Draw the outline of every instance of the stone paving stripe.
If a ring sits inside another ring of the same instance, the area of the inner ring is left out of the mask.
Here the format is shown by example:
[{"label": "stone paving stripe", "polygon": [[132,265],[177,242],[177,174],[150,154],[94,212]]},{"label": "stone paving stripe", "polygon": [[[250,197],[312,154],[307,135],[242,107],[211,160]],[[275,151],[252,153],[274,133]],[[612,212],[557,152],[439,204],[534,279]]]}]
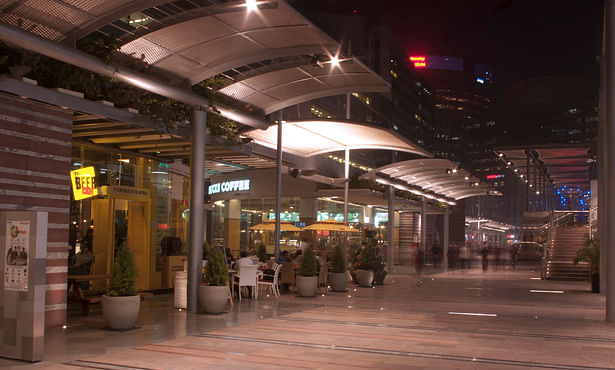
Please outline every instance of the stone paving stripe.
[{"label": "stone paving stripe", "polygon": [[615,339],[594,337],[581,337],[560,335],[540,334],[526,333],[504,332],[470,329],[460,329],[422,326],[418,325],[402,325],[349,321],[321,319],[293,318],[285,318],[285,320],[292,321],[300,321],[320,323],[325,323],[345,325],[351,325],[373,327],[378,327],[432,331],[471,334],[502,335],[507,336],[524,337],[548,339],[567,340],[577,341],[596,342],[615,343]]},{"label": "stone paving stripe", "polygon": [[380,349],[375,349],[345,346],[335,345],[323,345],[311,343],[266,339],[262,339],[234,336],[210,334],[202,333],[202,334],[193,335],[197,337],[261,343],[323,349],[376,354],[423,358],[475,363],[505,365],[524,367],[572,370],[594,370],[615,369],[615,368],[610,368],[583,366],[578,366],[561,364],[532,362],[508,360],[503,360],[488,358],[474,357],[454,355],[446,355],[405,351],[396,351]]},{"label": "stone paving stripe", "polygon": [[131,369],[138,370],[156,370],[150,368],[136,367],[120,365],[111,363],[82,360],[73,361],[64,363],[62,364],[65,365],[78,367],[82,367],[98,369],[119,370]]}]

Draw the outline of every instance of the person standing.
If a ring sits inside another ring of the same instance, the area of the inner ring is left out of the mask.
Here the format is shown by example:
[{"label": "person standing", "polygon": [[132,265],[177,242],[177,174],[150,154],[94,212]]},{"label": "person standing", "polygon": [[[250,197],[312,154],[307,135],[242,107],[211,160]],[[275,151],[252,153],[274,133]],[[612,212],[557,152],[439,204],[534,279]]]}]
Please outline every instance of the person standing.
[{"label": "person standing", "polygon": [[481,252],[482,258],[483,272],[486,272],[488,268],[488,261],[489,249],[485,242],[482,247]]},{"label": "person standing", "polygon": [[513,245],[511,249],[511,265],[513,270],[517,269],[516,268],[517,260],[519,252],[519,248],[518,245]]},{"label": "person standing", "polygon": [[468,269],[469,269],[470,265],[470,251],[468,247],[467,247],[464,243],[460,249],[459,255],[461,267],[463,270]]},{"label": "person standing", "polygon": [[425,255],[424,251],[419,248],[416,255],[415,264],[415,269],[417,276],[417,281],[416,285],[419,286],[423,284],[423,272],[425,261]]}]

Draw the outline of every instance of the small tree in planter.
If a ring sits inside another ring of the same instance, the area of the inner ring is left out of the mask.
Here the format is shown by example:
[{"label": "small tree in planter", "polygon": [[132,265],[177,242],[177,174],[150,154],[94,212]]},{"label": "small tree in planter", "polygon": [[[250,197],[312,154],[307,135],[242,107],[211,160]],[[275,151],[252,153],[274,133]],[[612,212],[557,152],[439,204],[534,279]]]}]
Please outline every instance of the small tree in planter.
[{"label": "small tree in planter", "polygon": [[204,277],[204,282],[199,288],[199,302],[206,313],[220,313],[224,311],[228,298],[229,291],[228,288],[228,271],[221,250],[217,248],[208,248],[207,254],[208,256],[208,262],[206,266],[206,271]]},{"label": "small tree in planter", "polygon": [[363,287],[370,287],[374,278],[374,265],[376,256],[373,244],[374,244],[374,240],[369,238],[364,244],[359,256],[357,267],[356,271],[355,271],[358,284]]},{"label": "small tree in planter", "polygon": [[317,271],[317,262],[312,246],[306,249],[300,264],[299,275],[296,282],[298,292],[300,296],[307,297],[311,297],[315,296],[318,282]]},{"label": "small tree in planter", "polygon": [[109,285],[107,290],[107,294],[103,295],[102,304],[102,309],[104,318],[110,329],[117,330],[127,330],[133,328],[139,313],[140,305],[140,298],[136,293],[136,280],[138,273],[132,252],[125,244],[121,244],[118,250],[114,263]]},{"label": "small tree in planter", "polygon": [[581,262],[585,262],[589,263],[590,267],[590,271],[592,286],[592,292],[599,293],[600,289],[599,285],[600,279],[599,275],[600,273],[600,243],[599,239],[586,239],[585,246],[577,251],[573,262],[575,265]]},{"label": "small tree in planter", "polygon": [[336,245],[332,253],[331,258],[332,270],[331,277],[332,289],[335,291],[345,291],[347,286],[348,278],[344,258],[344,253],[342,248],[340,245]]}]

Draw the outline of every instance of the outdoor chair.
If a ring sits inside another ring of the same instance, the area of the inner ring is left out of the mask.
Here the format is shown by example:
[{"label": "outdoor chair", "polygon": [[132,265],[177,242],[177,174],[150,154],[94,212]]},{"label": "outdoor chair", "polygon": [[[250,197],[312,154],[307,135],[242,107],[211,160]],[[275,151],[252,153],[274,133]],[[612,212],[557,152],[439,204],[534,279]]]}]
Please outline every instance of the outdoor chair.
[{"label": "outdoor chair", "polygon": [[281,268],[281,265],[277,265],[274,270],[273,280],[272,281],[268,280],[263,280],[263,279],[266,275],[265,275],[260,279],[259,279],[258,283],[259,289],[261,285],[267,286],[271,292],[275,297],[279,297],[280,295],[278,286],[278,282]]},{"label": "outdoor chair", "polygon": [[293,263],[289,262],[290,263],[283,263],[281,268],[279,280],[280,284],[288,284],[288,286],[289,290],[293,290],[294,292],[295,282],[295,268]]},{"label": "outdoor chair", "polygon": [[242,299],[241,291],[242,287],[251,287],[252,291],[252,297],[256,299],[257,297],[257,265],[242,265],[238,273],[233,275],[233,291],[235,286],[238,286],[238,291],[239,299]]}]

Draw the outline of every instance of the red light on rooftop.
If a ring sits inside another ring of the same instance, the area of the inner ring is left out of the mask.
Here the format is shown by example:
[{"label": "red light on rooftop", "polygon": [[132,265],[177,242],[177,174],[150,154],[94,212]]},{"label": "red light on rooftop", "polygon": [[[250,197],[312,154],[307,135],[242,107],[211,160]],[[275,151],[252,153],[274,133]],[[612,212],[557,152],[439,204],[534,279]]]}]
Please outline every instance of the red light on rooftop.
[{"label": "red light on rooftop", "polygon": [[411,56],[409,57],[410,61],[417,62],[425,62],[426,58],[423,56]]},{"label": "red light on rooftop", "polygon": [[426,67],[426,63],[424,62],[414,62],[414,64],[413,64],[415,68],[422,68]]}]

